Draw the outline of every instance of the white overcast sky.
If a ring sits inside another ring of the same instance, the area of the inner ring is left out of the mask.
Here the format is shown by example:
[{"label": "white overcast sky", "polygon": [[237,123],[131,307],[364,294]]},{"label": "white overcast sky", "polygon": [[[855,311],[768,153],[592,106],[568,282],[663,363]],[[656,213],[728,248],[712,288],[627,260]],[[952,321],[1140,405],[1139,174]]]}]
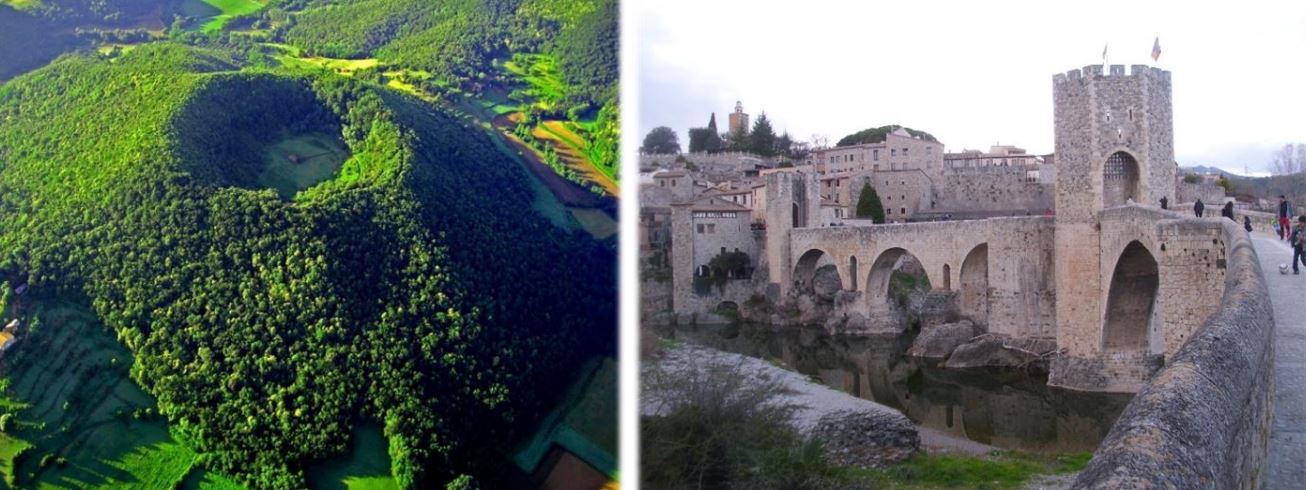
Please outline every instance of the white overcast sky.
[{"label": "white overcast sky", "polygon": [[[1212,165],[1236,172],[1264,173],[1274,151],[1287,142],[1306,142],[1306,2],[1008,2],[912,1],[889,2],[676,0],[627,2],[638,24],[639,139],[655,126],[672,126],[686,149],[688,128],[704,126],[714,110],[722,132],[736,99],[753,118],[764,110],[778,132],[786,130],[797,140],[808,141],[814,133],[828,136],[831,144],[851,132],[887,124],[901,124],[933,133],[951,151],[986,148],[994,143],[1017,145],[1037,154],[1053,151],[1052,74],[1100,62],[1104,45],[1108,45],[1108,64],[1150,64],[1172,72],[1176,156],[1182,166]],[[1162,53],[1156,64],[1150,59],[1153,39],[1159,36]]]}]

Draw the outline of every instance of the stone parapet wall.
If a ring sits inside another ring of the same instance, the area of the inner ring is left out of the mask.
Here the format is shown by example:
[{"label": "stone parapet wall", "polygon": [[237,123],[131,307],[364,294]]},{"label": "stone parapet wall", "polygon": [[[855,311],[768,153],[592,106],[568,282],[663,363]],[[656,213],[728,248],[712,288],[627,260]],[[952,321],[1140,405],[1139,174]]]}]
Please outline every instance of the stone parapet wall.
[{"label": "stone parapet wall", "polygon": [[1258,488],[1262,487],[1273,400],[1274,321],[1268,292],[1253,245],[1243,230],[1230,221],[1220,220],[1228,267],[1219,309],[1140,391],[1126,409],[1072,487],[1078,489],[1153,488]]}]

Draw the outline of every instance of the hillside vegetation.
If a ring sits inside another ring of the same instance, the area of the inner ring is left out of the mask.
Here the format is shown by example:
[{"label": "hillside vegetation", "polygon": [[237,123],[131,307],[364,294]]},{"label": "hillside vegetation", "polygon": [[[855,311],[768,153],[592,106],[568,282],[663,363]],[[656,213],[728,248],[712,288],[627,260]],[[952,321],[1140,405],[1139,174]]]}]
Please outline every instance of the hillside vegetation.
[{"label": "hillside vegetation", "polygon": [[[178,439],[197,452],[200,464],[261,488],[302,488],[311,463],[345,455],[358,424],[378,423],[389,446],[392,476],[401,487],[431,487],[464,473],[495,487],[509,443],[549,405],[579,360],[614,348],[614,251],[587,238],[563,232],[530,210],[530,193],[524,173],[479,130],[410,96],[337,76],[238,71],[238,61],[227,51],[151,42],[110,61],[89,54],[69,56],[0,87],[0,275],[48,294],[81,294],[132,355],[131,376],[152,396]],[[336,175],[297,193],[280,195],[260,180],[267,151],[295,134],[337,134],[349,155]]]},{"label": "hillside vegetation", "polygon": [[92,46],[94,37],[86,33],[78,34],[76,28],[82,27],[100,30],[125,30],[142,28],[160,23],[158,17],[151,18],[151,12],[160,13],[169,0],[98,0],[91,2],[84,0],[0,0],[0,82],[44,65],[63,53],[73,50]]},{"label": "hillside vegetation", "polygon": [[878,143],[885,141],[888,134],[899,129],[905,129],[910,135],[934,142],[938,141],[934,136],[926,132],[897,125],[888,125],[874,128],[870,128],[845,136],[838,141],[836,146],[848,146],[861,144]]}]

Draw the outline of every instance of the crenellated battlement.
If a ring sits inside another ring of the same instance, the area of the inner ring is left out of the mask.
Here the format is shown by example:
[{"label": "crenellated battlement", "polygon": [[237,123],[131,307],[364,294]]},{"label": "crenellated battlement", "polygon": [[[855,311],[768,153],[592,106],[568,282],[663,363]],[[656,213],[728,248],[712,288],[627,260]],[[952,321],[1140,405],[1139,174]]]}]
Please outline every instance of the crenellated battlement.
[{"label": "crenellated battlement", "polygon": [[1058,73],[1053,75],[1054,84],[1062,84],[1073,81],[1079,81],[1083,84],[1096,79],[1107,78],[1132,77],[1153,79],[1170,82],[1170,72],[1159,68],[1136,64],[1130,66],[1127,74],[1124,65],[1110,65],[1104,75],[1104,65],[1097,65],[1088,65],[1080,69],[1073,69],[1063,73]]}]

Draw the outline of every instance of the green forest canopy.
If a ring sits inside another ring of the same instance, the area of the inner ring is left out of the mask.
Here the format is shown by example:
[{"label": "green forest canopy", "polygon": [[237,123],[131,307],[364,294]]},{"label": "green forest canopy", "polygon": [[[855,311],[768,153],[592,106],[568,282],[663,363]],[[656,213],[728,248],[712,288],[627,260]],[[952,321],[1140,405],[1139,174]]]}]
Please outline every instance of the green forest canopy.
[{"label": "green forest canopy", "polygon": [[[37,291],[82,292],[135,357],[131,376],[148,391],[184,442],[203,454],[207,465],[262,488],[301,488],[307,464],[344,452],[352,426],[369,419],[383,424],[396,479],[405,487],[440,484],[463,472],[494,483],[507,443],[544,410],[580,359],[614,349],[614,254],[610,247],[556,228],[529,210],[526,176],[481,130],[407,96],[331,75],[288,75],[242,72],[227,51],[152,42],[109,62],[91,54],[70,56],[0,86],[0,231],[0,275],[27,280]],[[301,192],[289,203],[258,184],[259,147],[286,131],[328,131],[341,136],[351,155],[337,177]]]},{"label": "green forest canopy", "polygon": [[897,125],[887,125],[882,127],[869,128],[846,136],[839,140],[836,145],[840,147],[862,144],[879,143],[885,141],[887,134],[901,128],[906,130],[910,135],[934,142],[938,142],[937,138],[926,132]]}]

